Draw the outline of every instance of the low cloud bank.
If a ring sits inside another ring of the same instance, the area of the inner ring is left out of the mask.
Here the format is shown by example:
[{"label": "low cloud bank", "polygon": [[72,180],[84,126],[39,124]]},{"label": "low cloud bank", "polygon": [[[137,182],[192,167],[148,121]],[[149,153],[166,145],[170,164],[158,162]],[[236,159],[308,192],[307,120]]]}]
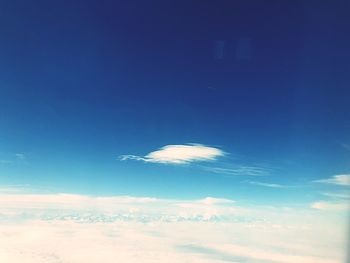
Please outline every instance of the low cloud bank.
[{"label": "low cloud bank", "polygon": [[305,263],[315,262],[322,263],[333,263],[344,262],[347,242],[345,231],[347,218],[343,214],[327,215],[320,211],[309,209],[240,206],[234,200],[211,197],[195,200],[175,200],[124,196],[100,197],[66,194],[36,195],[29,194],[2,194],[0,198],[0,262],[23,263],[69,263],[162,262],[181,262],[222,263],[226,262]]}]

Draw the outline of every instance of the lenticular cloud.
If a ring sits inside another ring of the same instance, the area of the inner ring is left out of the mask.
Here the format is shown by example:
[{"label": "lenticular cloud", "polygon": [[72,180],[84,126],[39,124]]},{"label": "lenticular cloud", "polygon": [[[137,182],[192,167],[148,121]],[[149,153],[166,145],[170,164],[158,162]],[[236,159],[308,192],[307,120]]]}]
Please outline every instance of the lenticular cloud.
[{"label": "lenticular cloud", "polygon": [[217,158],[225,155],[225,153],[221,150],[219,148],[211,147],[199,144],[190,144],[186,145],[167,145],[163,147],[158,150],[151,152],[144,156],[126,155],[121,156],[121,160],[131,159],[154,163],[173,164],[182,164],[194,162],[199,161],[212,161],[217,159]]}]

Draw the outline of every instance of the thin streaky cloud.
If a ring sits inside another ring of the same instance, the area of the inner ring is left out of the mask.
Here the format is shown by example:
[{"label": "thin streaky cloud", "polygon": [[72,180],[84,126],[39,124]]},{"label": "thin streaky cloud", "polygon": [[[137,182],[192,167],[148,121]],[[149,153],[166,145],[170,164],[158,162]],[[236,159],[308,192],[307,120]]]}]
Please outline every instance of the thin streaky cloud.
[{"label": "thin streaky cloud", "polygon": [[321,193],[325,196],[337,199],[350,199],[350,192],[338,192],[340,193],[336,192],[335,193],[329,192],[324,192],[326,193]]},{"label": "thin streaky cloud", "polygon": [[335,175],[331,177],[326,179],[315,180],[312,182],[321,183],[330,184],[346,186],[350,186],[350,174],[338,174],[340,175]]},{"label": "thin streaky cloud", "polygon": [[326,211],[346,211],[350,210],[350,207],[348,202],[344,201],[333,202],[329,201],[318,201],[311,204],[310,207],[314,209]]},{"label": "thin streaky cloud", "polygon": [[235,176],[240,176],[244,175],[251,176],[261,176],[266,175],[269,173],[270,169],[262,167],[254,166],[246,166],[242,165],[234,168],[211,167],[207,166],[201,166],[201,168],[207,171],[219,174]]},{"label": "thin streaky cloud", "polygon": [[120,157],[119,155],[119,160],[123,161],[130,160],[145,161],[145,162],[147,161],[146,158],[140,156],[132,155],[121,155]]},{"label": "thin streaky cloud", "polygon": [[198,202],[206,205],[210,205],[227,204],[231,204],[235,202],[234,200],[223,198],[207,197],[205,198],[204,198],[198,201]]},{"label": "thin streaky cloud", "polygon": [[284,188],[285,186],[279,184],[271,183],[258,182],[254,181],[248,181],[249,184],[260,186],[275,188]]},{"label": "thin streaky cloud", "polygon": [[123,161],[128,160],[134,160],[147,162],[151,163],[172,164],[186,164],[201,161],[215,161],[219,157],[223,157],[226,153],[218,148],[207,146],[200,144],[186,144],[184,145],[168,145],[164,146],[157,150],[153,151],[149,153],[144,156],[130,155],[122,155],[118,158]]}]

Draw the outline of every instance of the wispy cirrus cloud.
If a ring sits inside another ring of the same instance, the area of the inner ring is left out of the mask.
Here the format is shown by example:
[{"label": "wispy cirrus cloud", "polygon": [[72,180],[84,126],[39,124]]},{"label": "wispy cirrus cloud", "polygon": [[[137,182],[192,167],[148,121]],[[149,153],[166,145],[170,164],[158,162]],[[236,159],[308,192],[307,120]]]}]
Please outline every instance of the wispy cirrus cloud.
[{"label": "wispy cirrus cloud", "polygon": [[127,160],[134,160],[148,162],[152,163],[173,164],[184,164],[196,162],[201,161],[213,161],[220,157],[224,156],[225,152],[218,148],[207,146],[200,144],[186,144],[184,145],[168,145],[164,146],[157,150],[153,151],[149,153],[144,156],[130,155],[124,155],[120,156],[120,160],[124,161]]},{"label": "wispy cirrus cloud", "polygon": [[340,175],[335,175],[331,177],[326,179],[314,180],[313,182],[319,183],[323,183],[330,184],[346,186],[350,186],[350,174],[338,174]]},{"label": "wispy cirrus cloud", "polygon": [[282,188],[286,187],[286,186],[278,184],[272,183],[259,182],[255,181],[248,181],[249,184],[260,186],[266,187],[277,188]]},{"label": "wispy cirrus cloud", "polygon": [[201,166],[202,169],[211,172],[218,174],[221,174],[231,176],[240,176],[244,175],[251,176],[260,176],[267,175],[270,171],[270,169],[265,167],[254,166],[244,165],[236,165],[235,167],[231,168],[214,167],[206,166]]},{"label": "wispy cirrus cloud", "polygon": [[[143,156],[135,155],[123,155],[119,156],[119,160],[123,161],[130,160],[142,161],[148,163],[175,164],[189,164],[208,161],[216,161],[220,158],[228,154],[219,148],[208,146],[201,144],[185,144],[183,145],[167,145],[162,147]],[[270,174],[271,169],[265,166],[251,165],[229,165],[232,167],[221,167],[197,164],[195,167],[205,171],[226,176],[262,176]]]},{"label": "wispy cirrus cloud", "polygon": [[330,211],[346,211],[350,209],[349,203],[346,201],[318,201],[311,204],[311,208],[319,210]]},{"label": "wispy cirrus cloud", "polygon": [[347,192],[329,192],[321,193],[325,196],[336,199],[350,199],[350,193],[349,191]]},{"label": "wispy cirrus cloud", "polygon": [[223,198],[205,197],[207,198],[204,198],[200,200],[198,200],[198,202],[206,205],[210,205],[227,204],[231,204],[235,202],[234,200]]},{"label": "wispy cirrus cloud", "polygon": [[[338,191],[334,192],[330,192],[322,193],[323,195],[328,197],[328,200],[324,200],[316,201],[309,206],[314,209],[325,211],[350,211],[350,207],[349,203],[350,193],[343,191],[341,192]],[[315,180],[312,182],[319,183],[337,185],[341,186],[350,187],[350,174],[339,174],[326,179]]]}]

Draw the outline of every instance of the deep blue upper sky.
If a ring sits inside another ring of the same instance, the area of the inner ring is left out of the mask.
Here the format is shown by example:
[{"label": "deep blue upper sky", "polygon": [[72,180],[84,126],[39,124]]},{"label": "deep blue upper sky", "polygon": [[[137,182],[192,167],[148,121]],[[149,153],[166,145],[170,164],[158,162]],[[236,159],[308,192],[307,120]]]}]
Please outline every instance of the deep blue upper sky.
[{"label": "deep blue upper sky", "polygon": [[[317,1],[195,1],[13,1],[0,2],[0,160],[0,185],[19,184],[59,191],[112,194],[184,197],[209,195],[248,199],[247,189],[253,189],[254,197],[276,198],[276,193],[285,198],[295,195],[307,198],[306,190],[266,189],[245,183],[246,177],[226,177],[211,173],[195,165],[177,166],[118,160],[118,156],[125,154],[143,155],[169,144],[199,143],[220,148],[230,154],[211,166],[230,168],[237,165],[262,166],[270,170],[260,181],[291,185],[308,185],[311,181],[349,172],[350,139],[349,38],[348,2],[324,3]],[[25,158],[14,158],[16,153],[24,154]]]}]

